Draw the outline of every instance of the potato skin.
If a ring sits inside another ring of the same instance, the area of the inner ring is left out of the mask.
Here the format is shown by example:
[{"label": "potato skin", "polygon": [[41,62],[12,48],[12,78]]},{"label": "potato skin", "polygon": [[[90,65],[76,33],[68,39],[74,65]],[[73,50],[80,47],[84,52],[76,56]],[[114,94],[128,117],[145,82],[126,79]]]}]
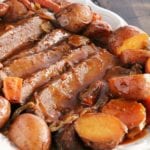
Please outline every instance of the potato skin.
[{"label": "potato skin", "polygon": [[[87,146],[91,147],[94,150],[110,150],[112,149],[121,142],[127,130],[126,126],[118,119],[115,117],[114,116],[102,113],[87,113],[80,117],[75,123],[75,129],[78,134]],[[107,123],[110,122],[112,123]]]},{"label": "potato skin", "polygon": [[56,18],[61,27],[62,27],[67,30],[72,32],[76,33],[80,31],[88,24],[92,21],[93,14],[91,10],[88,6],[76,3],[74,3],[63,9],[58,13],[56,14]]},{"label": "potato skin", "polygon": [[26,113],[27,114],[23,114],[17,117],[14,121],[10,126],[9,130],[8,131],[8,137],[16,146],[22,150],[47,150],[50,148],[51,138],[50,132],[46,123],[40,118],[32,114]]},{"label": "potato skin", "polygon": [[100,20],[95,20],[91,22],[86,29],[83,34],[88,37],[92,39],[90,40],[94,40],[98,45],[102,46],[106,46],[108,44],[108,40],[112,32],[112,28],[111,27],[107,22]]},{"label": "potato skin", "polygon": [[135,101],[131,101],[123,99],[112,99],[103,107],[102,112],[108,114],[113,115],[119,119],[126,125],[127,125],[128,129],[131,130],[135,128],[139,128],[141,131],[144,128],[146,119],[146,111],[143,105]]},{"label": "potato skin", "polygon": [[118,55],[118,50],[116,50],[120,47],[121,47],[125,40],[126,40],[141,33],[144,33],[142,30],[134,26],[123,26],[125,27],[121,27],[114,31],[110,36],[108,42],[108,49],[113,53],[117,55]]},{"label": "potato skin", "polygon": [[150,97],[150,74],[139,74],[137,75],[133,75],[120,77],[116,77],[109,79],[109,86],[112,93],[117,96],[122,97],[126,99],[137,100],[142,100],[146,99]]},{"label": "potato skin", "polygon": [[122,63],[127,64],[134,64],[136,63],[145,64],[148,59],[149,57],[150,59],[150,51],[142,49],[138,49],[136,50],[126,50],[121,53],[120,58],[122,62]]},{"label": "potato skin", "polygon": [[8,120],[10,116],[11,111],[11,107],[9,101],[4,98],[0,96],[0,128],[2,128]]}]

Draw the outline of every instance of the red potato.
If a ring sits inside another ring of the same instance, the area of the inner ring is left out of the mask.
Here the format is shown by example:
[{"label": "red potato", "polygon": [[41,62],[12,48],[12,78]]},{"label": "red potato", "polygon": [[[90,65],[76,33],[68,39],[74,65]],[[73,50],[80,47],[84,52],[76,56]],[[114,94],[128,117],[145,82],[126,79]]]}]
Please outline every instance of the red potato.
[{"label": "red potato", "polygon": [[114,77],[110,79],[109,80],[109,86],[112,93],[117,96],[122,97],[126,99],[137,100],[144,100],[150,97],[150,74],[138,74],[136,75],[132,75],[120,77]]},{"label": "red potato", "polygon": [[0,17],[3,17],[7,12],[9,7],[10,6],[5,3],[0,3]]},{"label": "red potato", "polygon": [[74,3],[70,5],[61,10],[60,12],[56,14],[56,18],[61,27],[62,27],[67,30],[72,32],[76,33],[80,31],[84,28],[92,21],[93,13],[90,7],[87,6],[82,4]]},{"label": "red potato", "polygon": [[149,126],[150,124],[150,98],[147,99],[143,101],[142,100],[144,107],[145,105],[146,111],[146,121]]},{"label": "red potato", "polygon": [[130,130],[137,128],[141,131],[145,126],[146,116],[146,111],[143,105],[135,101],[129,101],[122,99],[113,99],[104,106],[102,110],[103,113],[112,115],[116,117],[122,121],[128,128]]},{"label": "red potato", "polygon": [[114,116],[102,113],[87,113],[79,118],[75,123],[75,129],[81,139],[90,147],[95,150],[108,150],[112,149],[122,141],[124,137],[125,133],[127,133],[127,129],[125,125],[118,119],[115,117]]},{"label": "red potato", "polygon": [[146,63],[145,66],[145,71],[146,73],[150,73],[150,58],[149,58]]},{"label": "red potato", "polygon": [[134,50],[126,50],[121,53],[120,58],[122,62],[122,63],[127,64],[133,64],[137,63],[141,64],[145,64],[148,59],[149,57],[150,59],[150,51],[142,49],[138,49]]},{"label": "red potato", "polygon": [[140,29],[134,26],[123,26],[125,27],[120,27],[120,28],[113,32],[109,38],[108,45],[108,49],[113,53],[116,55],[120,55],[123,51],[130,49],[131,50],[138,49],[142,49],[146,47],[146,43],[147,43],[149,37],[147,33],[144,32]]},{"label": "red potato", "polygon": [[3,19],[10,22],[15,21],[16,21],[23,18],[23,17],[27,16],[28,12],[27,8],[20,2],[17,0],[9,0],[11,1],[7,1],[6,3],[9,7],[9,8],[6,13]]},{"label": "red potato", "polygon": [[108,44],[108,40],[112,32],[112,29],[110,25],[106,22],[99,19],[97,20],[92,21],[88,27],[86,29],[83,34],[88,37],[97,42],[97,44],[101,45],[103,46]]},{"label": "red potato", "polygon": [[0,128],[1,128],[5,125],[9,118],[11,113],[11,107],[9,101],[4,98],[0,96]]},{"label": "red potato", "polygon": [[8,137],[19,149],[24,150],[49,150],[51,141],[51,137],[49,129],[46,123],[40,118],[32,114],[26,113],[27,114],[23,114],[17,117],[14,121],[10,126],[8,130]]}]

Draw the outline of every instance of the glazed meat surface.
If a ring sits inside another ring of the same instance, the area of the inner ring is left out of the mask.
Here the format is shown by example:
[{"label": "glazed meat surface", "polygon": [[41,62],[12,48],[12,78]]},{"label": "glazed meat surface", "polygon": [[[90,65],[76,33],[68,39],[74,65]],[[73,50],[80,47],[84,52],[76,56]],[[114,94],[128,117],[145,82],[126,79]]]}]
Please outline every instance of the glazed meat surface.
[{"label": "glazed meat surface", "polygon": [[43,20],[37,16],[36,16],[29,19],[20,25],[8,31],[0,36],[0,61],[4,60],[6,58],[11,55],[24,45],[31,41],[37,40],[39,37],[43,32],[41,29],[40,25],[42,24]]},{"label": "glazed meat surface", "polygon": [[[40,104],[39,109],[45,109],[45,111],[49,117],[50,118],[56,117],[58,114],[56,110],[63,111],[66,109],[70,109],[74,108],[77,104],[77,100],[76,99],[78,94],[85,88],[93,82],[97,80],[102,78],[107,70],[116,64],[115,58],[109,53],[106,51],[101,51],[101,52],[84,61],[68,72],[64,74],[58,79],[57,79],[53,82],[48,84],[48,86],[46,87],[38,93],[39,94],[35,97]],[[110,59],[109,60],[109,61],[106,60]]]},{"label": "glazed meat surface", "polygon": [[74,50],[55,64],[54,65],[50,65],[49,67],[38,72],[34,74],[30,77],[25,80],[24,81],[22,89],[22,96],[21,103],[24,103],[29,96],[39,87],[43,85],[49,81],[53,78],[57,76],[58,76],[71,67],[73,67],[75,63],[76,64],[92,55],[98,51],[95,47],[91,45],[86,45],[88,46],[83,46],[80,48]]}]

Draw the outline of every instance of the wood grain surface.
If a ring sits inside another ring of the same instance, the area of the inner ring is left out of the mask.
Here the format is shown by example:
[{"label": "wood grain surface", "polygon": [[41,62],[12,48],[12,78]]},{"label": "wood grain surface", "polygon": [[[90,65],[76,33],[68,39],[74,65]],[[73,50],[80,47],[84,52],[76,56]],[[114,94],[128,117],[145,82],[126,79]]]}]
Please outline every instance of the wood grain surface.
[{"label": "wood grain surface", "polygon": [[115,12],[124,18],[129,24],[137,26],[141,28],[145,31],[150,34],[150,0],[93,0],[95,3],[103,7],[111,10]]}]

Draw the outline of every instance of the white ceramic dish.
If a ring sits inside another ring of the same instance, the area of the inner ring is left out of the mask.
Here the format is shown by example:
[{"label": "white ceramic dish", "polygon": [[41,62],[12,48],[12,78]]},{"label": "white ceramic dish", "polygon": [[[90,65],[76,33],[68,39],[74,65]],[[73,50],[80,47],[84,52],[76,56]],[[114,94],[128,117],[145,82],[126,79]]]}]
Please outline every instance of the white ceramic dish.
[{"label": "white ceramic dish", "polygon": [[[115,13],[109,10],[103,8],[96,5],[90,0],[74,0],[74,2],[77,2],[89,5],[94,11],[101,14],[104,20],[110,24],[112,26],[113,30],[117,29],[119,27],[127,25],[127,22],[125,20]],[[117,150],[150,150],[150,130],[148,129],[147,128],[148,132],[143,138],[139,138],[141,139],[134,141],[136,142],[132,142],[129,144],[125,144],[121,145],[114,149]]]}]

